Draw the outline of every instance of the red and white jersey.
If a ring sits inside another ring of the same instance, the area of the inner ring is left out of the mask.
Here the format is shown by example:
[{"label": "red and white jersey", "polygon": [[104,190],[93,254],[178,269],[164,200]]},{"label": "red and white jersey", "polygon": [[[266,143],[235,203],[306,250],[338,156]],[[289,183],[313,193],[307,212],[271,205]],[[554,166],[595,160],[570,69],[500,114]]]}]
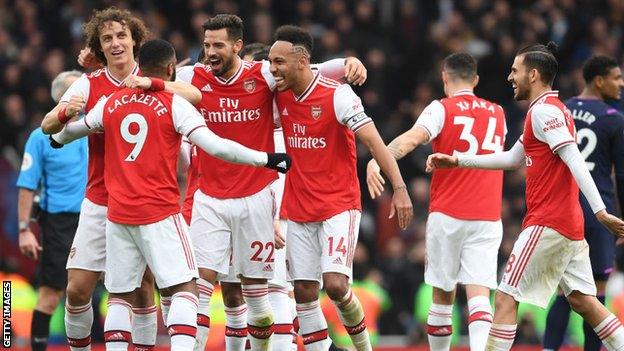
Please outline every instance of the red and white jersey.
[{"label": "red and white jersey", "polygon": [[[460,90],[451,97],[433,101],[421,114],[414,126],[424,128],[429,135],[434,152],[456,155],[460,154],[475,155],[487,154],[503,151],[506,130],[505,115],[503,110],[499,105],[475,96],[471,90]],[[438,169],[432,175],[429,212],[440,212],[457,219],[493,221],[501,220],[503,171],[460,168],[453,169]]]},{"label": "red and white jersey", "polygon": [[[185,198],[182,207],[181,212],[184,218],[188,225],[190,225],[192,212],[193,202],[194,195],[199,186],[199,176],[200,178],[198,159],[198,148],[194,145],[190,145],[189,153],[189,164],[187,172],[187,186]],[[182,142],[186,143],[191,144],[186,138]]]},{"label": "red and white jersey", "polygon": [[524,123],[524,133],[521,139],[525,150],[527,171],[526,178],[526,191],[527,213],[523,223],[523,229],[536,224],[552,228],[571,240],[582,240],[584,222],[582,210],[579,203],[579,189],[573,176],[567,166],[555,152],[564,145],[574,144],[576,139],[576,133],[573,119],[570,112],[559,99],[557,91],[547,91],[534,100],[531,104]]},{"label": "red and white jersey", "polygon": [[[178,70],[177,79],[190,83],[202,91],[202,99],[198,107],[208,126],[216,135],[235,141],[252,149],[268,152],[274,152],[273,129],[273,91],[276,83],[269,71],[268,61],[254,62],[242,61],[239,71],[228,80],[224,80],[214,75],[209,66],[197,64],[191,69],[186,68]],[[199,171],[202,175],[199,182],[199,188],[203,193],[215,198],[238,198],[252,195],[260,191],[277,178],[277,172],[266,168],[234,164],[221,160],[198,149],[199,155]]]},{"label": "red and white jersey", "polygon": [[199,128],[206,126],[202,117],[191,104],[179,96],[163,91],[155,92],[126,88],[99,102],[83,120],[90,129],[105,129],[105,181],[109,193],[108,218],[112,222],[131,225],[143,225],[157,222],[173,214],[180,212],[178,183],[176,169],[182,134],[187,136]]},{"label": "red and white jersey", "polygon": [[[72,84],[61,98],[60,102],[68,102],[72,96],[77,95],[83,96],[86,100],[85,113],[88,113],[96,104],[100,99],[104,98],[121,89],[121,85],[122,81],[115,79],[110,73],[107,68],[103,68],[88,74],[84,74]],[[107,206],[108,196],[106,187],[104,183],[104,134],[90,134],[88,137],[88,151],[89,155],[88,174],[88,179],[85,197],[94,203],[103,206]],[[138,75],[139,71],[137,64],[131,74]]]},{"label": "red and white jersey", "polygon": [[365,113],[360,99],[348,85],[342,85],[317,73],[308,87],[301,96],[296,96],[290,91],[276,93],[276,101],[282,124],[287,153],[291,156],[293,163],[287,175],[284,196],[282,203],[282,214],[287,213],[288,219],[297,222],[318,222],[348,210],[356,209],[361,210],[360,190],[356,166],[356,146],[354,132],[372,121]]}]

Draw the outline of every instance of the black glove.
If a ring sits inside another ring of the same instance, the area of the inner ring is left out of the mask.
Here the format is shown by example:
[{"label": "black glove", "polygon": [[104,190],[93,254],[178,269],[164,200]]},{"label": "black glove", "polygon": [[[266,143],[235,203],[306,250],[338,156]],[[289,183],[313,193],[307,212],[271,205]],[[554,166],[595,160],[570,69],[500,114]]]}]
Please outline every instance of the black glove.
[{"label": "black glove", "polygon": [[60,143],[59,143],[55,140],[53,138],[51,134],[49,136],[50,144],[52,148],[57,149],[61,148],[65,145]]},{"label": "black glove", "polygon": [[265,167],[276,170],[281,173],[286,173],[290,168],[292,162],[290,156],[285,153],[268,153],[268,158],[267,163]]}]

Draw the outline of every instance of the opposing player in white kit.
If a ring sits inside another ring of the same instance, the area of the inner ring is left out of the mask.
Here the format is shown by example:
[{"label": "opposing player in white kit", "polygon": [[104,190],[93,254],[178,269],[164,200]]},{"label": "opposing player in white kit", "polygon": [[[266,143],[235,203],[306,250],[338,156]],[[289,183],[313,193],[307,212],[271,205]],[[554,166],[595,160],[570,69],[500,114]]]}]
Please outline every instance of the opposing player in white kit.
[{"label": "opposing player in white kit", "polygon": [[192,350],[195,344],[197,301],[195,279],[198,275],[187,229],[183,224],[178,203],[179,196],[176,174],[177,157],[182,135],[206,152],[225,160],[258,167],[262,166],[286,172],[291,162],[286,154],[270,154],[249,149],[237,143],[218,137],[207,128],[204,120],[194,107],[177,95],[164,92],[164,80],[170,80],[175,73],[175,53],[171,44],[162,40],[152,40],[145,43],[139,54],[141,69],[151,80],[151,90],[123,89],[100,101],[83,120],[70,123],[58,134],[51,137],[52,142],[66,143],[87,134],[105,130],[106,160],[105,177],[110,196],[107,226],[107,258],[105,284],[115,302],[108,307],[122,311],[117,320],[108,320],[105,329],[108,350],[126,350],[130,337],[130,305],[134,301],[132,291],[140,284],[143,271],[149,266],[163,295],[171,296],[171,304],[165,322],[171,336],[171,350]]},{"label": "opposing player in white kit", "polygon": [[[455,169],[435,172],[432,176],[429,214],[427,226],[425,282],[433,286],[433,302],[429,310],[427,325],[430,350],[450,350],[452,327],[451,318],[457,283],[465,284],[469,312],[468,325],[471,350],[484,350],[492,320],[492,312],[489,298],[491,289],[496,289],[497,257],[503,233],[501,218],[503,172],[491,170]],[[422,113],[412,128],[392,141],[388,147],[396,159],[400,159],[419,145],[432,141],[433,151],[459,155],[489,154],[503,150],[505,134],[505,116],[502,107],[474,95],[473,90],[478,81],[476,60],[467,53],[456,53],[445,58],[442,74],[446,98],[433,101]],[[373,198],[381,194],[383,184],[377,163],[372,159],[367,166],[367,181],[369,190]]]},{"label": "opposing player in white kit", "polygon": [[286,212],[288,217],[287,268],[294,285],[301,333],[306,350],[327,351],[330,346],[325,319],[322,314],[318,299],[321,280],[325,290],[338,309],[340,317],[357,350],[372,350],[362,307],[350,288],[353,255],[357,241],[361,211],[361,203],[356,165],[355,134],[367,146],[394,186],[391,217],[397,212],[400,227],[405,228],[412,217],[412,206],[396,162],[385,146],[370,117],[365,114],[360,100],[349,86],[324,77],[321,73],[311,71],[310,60],[313,45],[311,35],[299,27],[283,26],[276,31],[275,40],[269,54],[271,72],[275,78],[278,91],[275,99],[284,133],[286,148],[296,162],[286,180],[282,211]]},{"label": "opposing player in white kit", "polygon": [[517,169],[524,163],[527,167],[527,181],[526,190],[527,212],[523,225],[523,230],[514,246],[497,292],[494,318],[485,350],[509,350],[515,339],[518,302],[526,302],[545,308],[559,285],[573,308],[592,326],[608,350],[624,350],[624,328],[617,318],[598,301],[589,258],[589,248],[583,236],[583,214],[578,200],[579,188],[583,192],[598,220],[607,228],[618,236],[624,236],[624,222],[608,213],[576,144],[574,123],[570,112],[558,98],[558,93],[551,88],[559,65],[554,55],[557,46],[553,43],[547,45],[534,45],[521,49],[516,55],[508,78],[514,89],[514,100],[531,100],[524,126],[524,134],[510,151],[485,155],[462,155],[452,156],[438,153],[429,156],[426,170],[431,171],[438,168],[461,167],[492,169]]},{"label": "opposing player in white kit", "polygon": [[[93,311],[91,305],[91,298],[97,282],[105,268],[105,228],[108,196],[104,181],[104,146],[103,134],[89,135],[89,163],[87,193],[82,205],[79,223],[67,264],[68,277],[65,325],[68,343],[73,351],[89,350],[91,343],[90,337],[93,320]],[[142,21],[125,10],[110,8],[100,11],[96,11],[84,28],[88,45],[98,60],[107,66],[80,78],[70,87],[57,106],[47,114],[42,123],[42,130],[48,134],[60,131],[65,123],[81,111],[89,112],[100,99],[122,88],[129,75],[138,73],[139,69],[135,59],[139,47],[149,34]],[[135,348],[143,350],[153,349],[156,339],[156,309],[153,298],[153,276],[146,274],[148,278],[137,293],[133,322],[133,341]],[[181,94],[186,91],[185,97],[191,99],[195,102],[201,97],[196,90],[183,87],[177,90],[182,85],[172,82],[166,82],[166,89]]]},{"label": "opposing player in white kit", "polygon": [[[274,319],[269,302],[267,280],[273,278],[275,249],[273,223],[274,199],[269,185],[278,177],[275,172],[227,164],[200,151],[199,164],[201,176],[194,200],[191,233],[197,257],[200,276],[198,283],[200,294],[200,305],[198,317],[198,350],[204,349],[209,329],[209,305],[214,283],[218,280],[224,283],[240,281],[245,304],[237,296],[235,284],[222,284],[226,309],[226,349],[231,350],[242,350],[248,333],[253,349],[268,349],[274,329]],[[238,54],[242,48],[243,25],[241,19],[234,15],[216,15],[204,24],[205,33],[204,44],[206,65],[198,64],[191,69],[181,70],[177,78],[191,83],[203,92],[199,107],[208,125],[217,135],[229,138],[249,147],[270,152],[274,150],[273,92],[276,82],[268,70],[268,62],[250,62],[241,60]],[[329,68],[337,67],[342,77],[345,71],[345,60],[339,60]],[[361,62],[353,74],[361,72]]]}]

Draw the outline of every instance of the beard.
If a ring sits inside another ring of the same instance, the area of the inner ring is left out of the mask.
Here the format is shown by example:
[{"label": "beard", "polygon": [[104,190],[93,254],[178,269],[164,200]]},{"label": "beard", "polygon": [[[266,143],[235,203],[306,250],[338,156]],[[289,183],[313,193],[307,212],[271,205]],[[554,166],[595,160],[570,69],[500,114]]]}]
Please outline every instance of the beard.
[{"label": "beard", "polygon": [[213,74],[218,77],[222,76],[231,69],[234,64],[234,57],[230,57],[229,59],[222,59],[222,63],[221,68],[217,70],[213,70]]},{"label": "beard", "polygon": [[523,82],[519,84],[517,82],[517,92],[514,96],[514,100],[518,101],[527,100],[529,97],[529,85],[528,78],[523,81]]}]

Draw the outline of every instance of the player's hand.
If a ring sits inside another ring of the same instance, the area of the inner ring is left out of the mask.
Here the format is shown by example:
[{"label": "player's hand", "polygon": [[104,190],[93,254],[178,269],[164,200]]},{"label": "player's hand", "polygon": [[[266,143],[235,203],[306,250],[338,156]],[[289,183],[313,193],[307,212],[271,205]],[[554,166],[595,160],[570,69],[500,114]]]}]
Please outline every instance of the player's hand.
[{"label": "player's hand", "polygon": [[122,83],[122,85],[128,88],[133,89],[149,89],[151,86],[152,82],[150,78],[149,77],[145,77],[134,75],[129,75]]},{"label": "player's hand", "polygon": [[384,189],[385,180],[381,175],[379,166],[375,160],[371,159],[367,165],[366,178],[367,185],[371,198],[374,199],[379,196],[380,196]]},{"label": "player's hand", "polygon": [[290,156],[285,153],[267,153],[268,158],[265,167],[276,170],[281,173],[286,173],[290,169],[292,162]]},{"label": "player's hand", "polygon": [[19,246],[21,253],[30,258],[36,260],[38,259],[38,254],[42,249],[37,239],[30,229],[19,232]]},{"label": "player's hand", "polygon": [[89,70],[96,70],[105,66],[100,62],[92,51],[89,47],[86,47],[81,50],[79,55],[77,61],[80,66]]},{"label": "player's hand", "polygon": [[273,221],[274,233],[275,249],[281,249],[285,247],[286,243],[286,241],[284,237],[281,232],[281,228],[280,221],[278,218]]},{"label": "player's hand", "polygon": [[624,237],[624,221],[617,217],[608,213],[607,211],[603,209],[596,214],[597,219],[610,231],[621,239]]},{"label": "player's hand", "polygon": [[434,171],[435,169],[440,168],[454,168],[458,166],[458,160],[457,156],[453,156],[441,153],[430,154],[426,162],[426,172],[430,173]]},{"label": "player's hand", "polygon": [[401,229],[406,229],[409,224],[412,220],[413,216],[413,209],[411,201],[406,187],[404,185],[398,189],[394,191],[392,199],[392,206],[390,210],[389,218],[393,218],[398,212],[398,222]]},{"label": "player's hand", "polygon": [[348,83],[360,86],[366,81],[367,77],[367,70],[362,62],[358,58],[354,57],[347,57],[345,60],[345,77]]},{"label": "player's hand", "polygon": [[73,95],[65,107],[66,108],[65,113],[67,116],[74,117],[81,111],[83,110],[86,104],[86,101],[84,97],[80,95]]}]

